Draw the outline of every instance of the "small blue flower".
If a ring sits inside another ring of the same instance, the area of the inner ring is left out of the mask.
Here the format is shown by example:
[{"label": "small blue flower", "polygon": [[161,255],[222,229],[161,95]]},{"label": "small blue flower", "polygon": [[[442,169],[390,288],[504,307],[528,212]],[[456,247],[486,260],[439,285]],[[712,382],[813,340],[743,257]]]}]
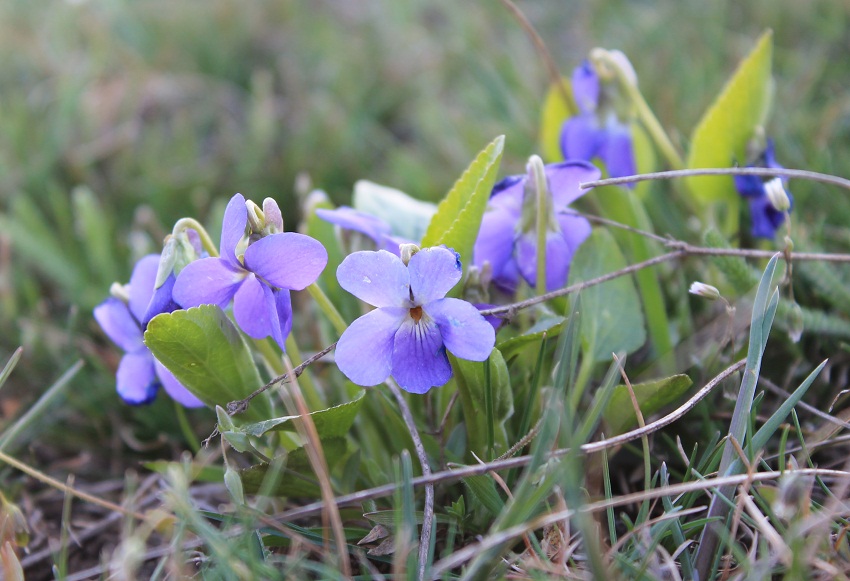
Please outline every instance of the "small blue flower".
[{"label": "small blue flower", "polygon": [[[748,200],[751,222],[751,233],[753,237],[771,239],[775,238],[776,232],[784,222],[786,212],[777,210],[771,202],[766,190],[766,185],[771,179],[758,176],[735,175],[734,180],[735,186],[739,194]],[[768,139],[765,149],[759,157],[746,167],[758,167],[779,169],[784,167],[777,163],[775,157],[773,140]],[[793,208],[793,198],[787,187],[787,178],[779,178],[791,205]]]},{"label": "small blue flower", "polygon": [[[532,287],[536,285],[537,262],[537,234],[534,228],[522,229],[523,208],[526,186],[529,180],[528,175],[507,176],[494,186],[473,251],[473,263],[480,268],[488,261],[492,269],[492,280],[500,288],[511,293],[515,291],[521,277]],[[570,262],[575,251],[591,232],[591,226],[584,217],[564,212],[568,205],[590,190],[579,189],[580,182],[597,180],[601,174],[594,165],[580,161],[567,162],[544,166],[554,212],[546,237],[546,288],[552,290],[563,287],[567,282]]]},{"label": "small blue flower", "polygon": [[290,290],[302,290],[315,281],[327,263],[327,252],[317,240],[298,233],[280,232],[267,235],[248,243],[248,207],[243,196],[237,193],[229,202],[224,215],[219,258],[204,258],[186,265],[177,277],[173,292],[174,300],[184,308],[213,303],[224,309],[233,299],[233,313],[237,324],[249,336],[259,339],[272,336],[282,350],[292,324],[292,313]]},{"label": "small blue flower", "polygon": [[442,247],[424,248],[413,254],[407,265],[398,257],[384,250],[355,252],[344,259],[337,271],[337,278],[343,289],[377,308],[354,321],[342,335],[336,347],[336,362],[340,370],[354,383],[365,386],[379,385],[392,375],[402,388],[413,393],[422,394],[434,387],[443,385],[453,376],[446,350],[460,358],[476,361],[486,361],[495,345],[495,331],[474,306],[463,300],[445,297],[446,293],[460,281],[462,273],[456,252]]},{"label": "small blue flower", "polygon": [[605,165],[611,178],[633,175],[637,174],[632,138],[632,132],[629,122],[621,117],[606,97],[607,86],[603,86],[593,65],[588,59],[573,71],[572,82],[573,97],[579,109],[579,114],[565,121],[561,131],[560,146],[564,158],[591,161],[596,157],[600,158]]},{"label": "small blue flower", "polygon": [[141,259],[134,268],[127,291],[128,302],[115,298],[109,298],[94,309],[94,317],[108,337],[125,351],[117,371],[117,392],[128,404],[137,405],[149,403],[154,399],[160,385],[177,402],[187,407],[199,407],[205,405],[187,390],[160,362],[155,359],[143,342],[143,334],[149,320],[160,313],[172,311],[179,307],[169,298],[174,279],[173,274],[159,289],[158,296],[154,296],[154,287],[160,256],[153,253]]}]

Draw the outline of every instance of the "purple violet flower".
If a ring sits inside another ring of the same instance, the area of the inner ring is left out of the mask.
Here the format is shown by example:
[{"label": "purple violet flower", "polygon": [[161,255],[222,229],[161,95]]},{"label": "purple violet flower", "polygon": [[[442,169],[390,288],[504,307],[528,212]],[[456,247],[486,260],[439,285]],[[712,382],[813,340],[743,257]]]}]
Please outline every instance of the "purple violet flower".
[{"label": "purple violet flower", "polygon": [[224,309],[233,299],[233,313],[237,324],[247,335],[258,339],[271,336],[283,350],[292,322],[290,290],[301,290],[314,282],[327,264],[327,252],[318,241],[305,235],[289,232],[280,232],[264,236],[247,243],[248,209],[244,197],[237,193],[227,205],[224,216],[219,258],[204,258],[186,265],[177,278],[173,292],[175,301],[185,308],[214,303]]},{"label": "purple violet flower", "polygon": [[[169,396],[186,407],[199,407],[205,405],[184,387],[152,354],[143,342],[143,333],[150,318],[161,313],[170,312],[179,307],[168,298],[164,298],[154,305],[154,287],[160,256],[152,254],[141,259],[133,269],[127,293],[130,299],[127,303],[117,298],[110,298],[96,307],[93,313],[95,318],[107,336],[125,351],[116,373],[118,394],[129,404],[138,405],[150,403],[155,397],[160,384]],[[159,295],[165,297],[168,289]]]},{"label": "purple violet flower", "polygon": [[413,255],[406,266],[400,257],[383,250],[355,252],[344,259],[337,270],[337,278],[343,289],[377,308],[354,321],[342,335],[336,347],[336,362],[341,371],[354,383],[365,386],[378,385],[392,375],[401,387],[411,393],[423,394],[433,387],[444,385],[452,377],[452,369],[445,350],[462,359],[485,362],[495,345],[495,331],[474,306],[463,300],[443,297],[461,280],[462,270],[458,255],[444,246],[421,249]]},{"label": "purple violet flower", "polygon": [[[766,191],[766,184],[773,178],[763,178],[759,176],[735,175],[734,180],[735,186],[739,194],[748,200],[751,220],[751,233],[753,237],[771,239],[775,238],[776,232],[785,220],[785,213],[776,209],[771,202]],[[764,150],[755,162],[746,166],[779,169],[784,167],[775,161],[774,144],[772,139],[768,139]],[[786,187],[788,178],[781,178],[781,183],[793,208],[793,197]]]},{"label": "purple violet flower", "polygon": [[316,214],[319,218],[343,228],[361,233],[371,239],[378,249],[383,249],[400,256],[399,245],[412,242],[412,241],[393,235],[389,224],[380,218],[347,206],[341,206],[335,209],[316,209]]},{"label": "purple violet flower", "polygon": [[637,174],[632,138],[632,132],[628,121],[622,120],[613,107],[606,103],[605,88],[601,86],[599,77],[593,65],[588,59],[573,71],[572,82],[573,96],[579,109],[579,114],[567,120],[562,127],[560,143],[562,153],[565,159],[570,160],[575,159],[589,161],[598,156],[605,164],[611,178],[633,175]]},{"label": "purple violet flower", "polygon": [[[492,268],[492,280],[499,287],[509,293],[515,292],[520,276],[532,287],[536,285],[537,262],[537,234],[533,227],[524,231],[522,227],[526,185],[529,179],[527,175],[508,176],[494,186],[473,251],[473,263],[481,268],[488,261]],[[579,183],[599,179],[600,171],[594,166],[584,161],[570,161],[544,166],[554,211],[546,238],[546,249],[547,291],[563,287],[568,279],[569,267],[573,254],[591,232],[591,226],[584,217],[564,212],[567,206],[588,191],[579,188]]]}]

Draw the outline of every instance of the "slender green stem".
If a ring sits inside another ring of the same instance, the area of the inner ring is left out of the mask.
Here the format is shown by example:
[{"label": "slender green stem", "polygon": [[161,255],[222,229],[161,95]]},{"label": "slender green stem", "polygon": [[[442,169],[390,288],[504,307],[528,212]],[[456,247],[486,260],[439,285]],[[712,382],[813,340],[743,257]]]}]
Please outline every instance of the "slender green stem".
[{"label": "slender green stem", "polygon": [[317,303],[322,311],[328,318],[335,329],[340,335],[348,328],[348,325],[342,316],[330,300],[317,283],[312,283],[307,289],[309,293]]},{"label": "slender green stem", "polygon": [[636,108],[638,117],[649,133],[659,150],[665,158],[669,166],[675,170],[683,169],[686,167],[684,162],[667,134],[649,106],[643,96],[636,84],[624,82],[624,85],[627,89],[630,98]]},{"label": "slender green stem", "polygon": [[537,267],[536,272],[536,292],[539,296],[547,291],[546,280],[547,260],[546,243],[548,222],[550,218],[549,214],[551,210],[551,200],[542,160],[536,156],[532,156],[529,165],[535,181],[536,200],[536,214],[535,218]]},{"label": "slender green stem", "polygon": [[581,361],[575,383],[570,394],[570,407],[571,417],[575,418],[577,413],[577,409],[590,378],[594,365],[591,357],[585,355]]},{"label": "slender green stem", "polygon": [[178,423],[182,433],[186,441],[193,453],[197,454],[201,447],[199,440],[193,431],[187,417],[186,412],[184,407],[176,401],[173,402]]},{"label": "slender green stem", "polygon": [[495,416],[492,389],[490,370],[490,363],[489,358],[483,362],[484,368],[484,394],[485,412],[487,420],[487,447],[489,454],[489,459],[495,458],[495,426]]},{"label": "slender green stem", "polygon": [[211,257],[219,257],[218,249],[213,242],[205,228],[196,220],[192,218],[182,218],[175,223],[172,233],[175,236],[188,229],[192,229],[196,231],[200,238],[203,248],[208,252]]}]

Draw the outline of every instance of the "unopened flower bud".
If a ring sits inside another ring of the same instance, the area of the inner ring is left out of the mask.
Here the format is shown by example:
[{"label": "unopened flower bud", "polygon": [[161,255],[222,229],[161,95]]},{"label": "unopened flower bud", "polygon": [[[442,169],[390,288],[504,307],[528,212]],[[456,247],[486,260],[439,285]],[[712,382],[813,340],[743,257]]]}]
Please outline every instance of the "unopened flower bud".
[{"label": "unopened flower bud", "polygon": [[722,297],[719,291],[716,287],[700,282],[693,282],[689,289],[689,293],[711,300],[716,300]]},{"label": "unopened flower bud", "polygon": [[799,342],[802,336],[804,329],[803,313],[801,307],[796,302],[792,303],[787,316],[787,331],[790,339],[795,343]]},{"label": "unopened flower bud", "polygon": [[263,232],[266,234],[271,234],[283,232],[284,227],[282,214],[276,201],[271,198],[264,198],[263,203],[264,225]]},{"label": "unopened flower bud", "polygon": [[125,303],[129,303],[129,285],[123,285],[117,282],[113,282],[110,287],[109,292],[111,296],[120,300]]},{"label": "unopened flower bud", "polygon": [[260,234],[265,226],[265,218],[262,209],[255,203],[251,200],[246,200],[248,223],[252,232],[256,234]]},{"label": "unopened flower bud", "polygon": [[632,64],[623,52],[619,50],[609,50],[601,48],[593,48],[590,53],[590,59],[594,64],[600,78],[604,80],[610,80],[619,79],[632,86],[636,86],[638,81],[636,73]]},{"label": "unopened flower bud", "polygon": [[782,182],[781,178],[776,178],[772,179],[764,184],[765,192],[772,206],[779,212],[787,212],[791,207],[791,202]]},{"label": "unopened flower bud", "polygon": [[410,260],[414,254],[420,251],[419,245],[409,243],[399,245],[400,251],[400,255],[402,260],[405,265],[408,265]]}]

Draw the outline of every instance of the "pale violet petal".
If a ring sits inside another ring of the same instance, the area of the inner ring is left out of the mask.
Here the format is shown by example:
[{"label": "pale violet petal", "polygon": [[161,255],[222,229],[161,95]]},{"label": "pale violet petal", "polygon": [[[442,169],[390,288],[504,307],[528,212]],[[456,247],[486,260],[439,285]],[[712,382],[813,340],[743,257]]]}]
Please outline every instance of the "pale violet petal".
[{"label": "pale violet petal", "polygon": [[583,114],[564,121],[561,132],[560,141],[561,152],[565,160],[579,160],[590,161],[599,154],[600,149],[604,143],[605,133],[600,127],[594,114]]},{"label": "pale violet petal", "polygon": [[155,398],[158,385],[154,369],[154,359],[151,353],[146,349],[138,352],[125,354],[120,361],[116,376],[117,382],[117,392],[124,401],[132,405],[140,405],[149,403]]},{"label": "pale violet petal", "polygon": [[398,256],[383,250],[374,252],[364,251],[352,253],[343,260],[337,270],[337,278],[342,288],[365,302],[378,307],[410,307],[410,290],[408,269]]},{"label": "pale violet petal", "polygon": [[173,290],[176,280],[176,278],[172,271],[168,276],[162,285],[154,291],[141,322],[142,326],[146,327],[149,321],[154,317],[162,313],[169,313],[181,307],[173,300]]},{"label": "pale violet petal", "polygon": [[110,298],[93,309],[93,316],[108,337],[125,352],[136,352],[145,348],[142,337],[142,333],[139,323],[132,315],[126,304],[116,298]]},{"label": "pale violet petal", "polygon": [[493,208],[486,211],[482,219],[480,230],[473,249],[473,263],[480,268],[487,262],[491,264],[493,278],[499,278],[507,263],[512,260],[514,240],[518,217],[500,208]]},{"label": "pale violet petal", "polygon": [[[548,232],[546,240],[546,290],[555,290],[566,285],[572,253],[563,236],[560,232]],[[536,287],[538,254],[536,236],[534,232],[520,237],[517,243],[516,251],[517,261],[522,275],[530,286]]]},{"label": "pale violet petal", "polygon": [[204,258],[190,263],[181,271],[175,283],[173,291],[173,299],[184,308],[188,308],[205,304],[214,304],[225,308],[237,290],[241,282],[248,273],[242,269],[235,269],[226,261],[219,258]]},{"label": "pale violet petal", "polygon": [[272,336],[278,344],[281,349],[285,352],[285,342],[291,330],[292,324],[292,308],[290,291],[286,289],[270,289],[269,291],[273,296],[276,315],[272,320]]},{"label": "pale violet petal", "polygon": [[140,259],[134,267],[129,284],[129,308],[134,317],[139,321],[143,321],[146,312],[152,296],[154,292],[154,286],[159,263],[159,255],[155,254],[150,254]]},{"label": "pale violet petal", "polygon": [[545,166],[545,171],[555,211],[561,210],[591,190],[579,188],[580,183],[598,180],[601,176],[600,170],[589,162],[579,161],[568,161]]},{"label": "pale violet petal", "polygon": [[223,221],[220,248],[220,254],[223,260],[229,263],[234,268],[238,267],[239,263],[236,257],[236,247],[245,234],[248,218],[248,212],[245,199],[241,194],[237,193],[230,200],[225,210]]},{"label": "pale violet petal", "polygon": [[573,97],[580,110],[584,113],[590,113],[596,110],[599,101],[600,85],[598,76],[592,64],[589,60],[584,60],[581,65],[574,69],[572,77],[572,87]]},{"label": "pale violet petal", "polygon": [[[600,157],[605,163],[609,175],[613,178],[635,175],[637,172],[633,147],[631,129],[629,125],[617,123],[609,126],[606,141],[600,153]],[[628,183],[627,187],[633,187],[634,183]]]},{"label": "pale violet petal", "polygon": [[392,374],[400,387],[411,393],[424,394],[433,387],[442,386],[452,377],[452,371],[440,331],[435,321],[424,315],[417,323],[412,317],[407,316],[395,335],[392,358]]},{"label": "pale violet petal", "polygon": [[164,365],[154,358],[155,371],[162,387],[171,398],[185,407],[192,408],[203,407],[205,404],[180,383]]},{"label": "pale violet petal", "polygon": [[272,335],[272,327],[271,318],[276,316],[276,309],[269,288],[269,293],[264,292],[265,285],[257,279],[256,275],[250,273],[239,287],[233,299],[233,315],[240,329],[252,338],[261,339]]},{"label": "pale violet petal", "polygon": [[415,304],[422,305],[443,297],[459,282],[462,276],[462,268],[459,255],[452,250],[442,247],[422,248],[411,258],[408,265],[410,280],[410,286]]},{"label": "pale violet petal", "polygon": [[249,245],[244,254],[245,268],[255,273],[274,287],[300,291],[315,282],[327,263],[328,257],[327,252],[320,242],[303,234],[289,232],[269,235]]},{"label": "pale violet petal", "polygon": [[449,352],[459,358],[475,361],[483,361],[488,358],[495,344],[495,334],[494,327],[479,313],[478,309],[468,302],[459,299],[449,298],[444,298],[428,304],[424,308],[428,316],[433,318],[439,329],[444,343]]},{"label": "pale violet petal", "polygon": [[570,260],[575,252],[582,243],[590,236],[592,229],[590,222],[582,216],[565,213],[557,215],[557,220],[561,229],[561,231],[570,253]]},{"label": "pale violet petal", "polygon": [[394,338],[404,318],[408,316],[409,309],[387,307],[376,309],[357,319],[344,331],[337,344],[335,352],[336,364],[345,376],[357,385],[370,386],[380,384],[388,378],[392,369]]}]

